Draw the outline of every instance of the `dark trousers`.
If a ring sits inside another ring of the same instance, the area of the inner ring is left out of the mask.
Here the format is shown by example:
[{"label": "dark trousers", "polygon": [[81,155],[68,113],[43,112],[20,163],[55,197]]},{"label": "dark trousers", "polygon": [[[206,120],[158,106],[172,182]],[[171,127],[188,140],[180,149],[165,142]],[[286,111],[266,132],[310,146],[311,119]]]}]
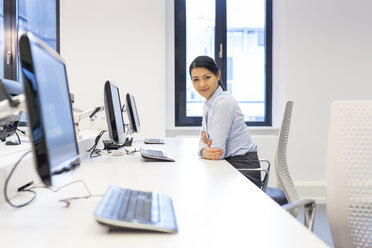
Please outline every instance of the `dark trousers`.
[{"label": "dark trousers", "polygon": [[[256,150],[255,152],[249,152],[244,155],[241,155],[225,158],[226,162],[227,161],[237,169],[256,168],[260,168],[260,164],[258,158]],[[250,180],[258,187],[261,188],[261,172],[254,171],[252,172],[246,171],[242,171],[241,173]]]}]

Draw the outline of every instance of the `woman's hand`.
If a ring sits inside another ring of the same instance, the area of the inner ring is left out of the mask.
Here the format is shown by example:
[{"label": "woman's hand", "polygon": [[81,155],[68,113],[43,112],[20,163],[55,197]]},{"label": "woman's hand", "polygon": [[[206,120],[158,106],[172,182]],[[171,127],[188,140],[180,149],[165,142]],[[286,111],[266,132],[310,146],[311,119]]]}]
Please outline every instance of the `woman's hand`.
[{"label": "woman's hand", "polygon": [[201,133],[201,137],[202,141],[206,144],[208,144],[209,140],[206,134],[206,132],[202,131]]},{"label": "woman's hand", "polygon": [[213,160],[219,160],[222,156],[224,152],[224,151],[218,148],[211,148],[210,145],[212,144],[212,140],[210,140],[207,142],[207,146],[202,150],[202,157],[206,159]]}]

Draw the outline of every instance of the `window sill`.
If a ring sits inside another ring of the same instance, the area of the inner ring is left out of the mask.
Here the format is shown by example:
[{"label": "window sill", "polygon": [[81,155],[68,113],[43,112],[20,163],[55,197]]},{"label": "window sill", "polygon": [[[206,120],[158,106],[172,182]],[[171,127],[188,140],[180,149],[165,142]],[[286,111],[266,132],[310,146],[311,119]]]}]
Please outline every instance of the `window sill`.
[{"label": "window sill", "polygon": [[[190,135],[191,136],[198,136],[200,133],[200,127],[173,127],[171,128],[167,128],[166,131],[166,135],[167,137],[186,136]],[[250,131],[251,135],[278,135],[279,131],[278,127],[258,127],[251,126],[253,127],[248,127],[249,131]]]}]

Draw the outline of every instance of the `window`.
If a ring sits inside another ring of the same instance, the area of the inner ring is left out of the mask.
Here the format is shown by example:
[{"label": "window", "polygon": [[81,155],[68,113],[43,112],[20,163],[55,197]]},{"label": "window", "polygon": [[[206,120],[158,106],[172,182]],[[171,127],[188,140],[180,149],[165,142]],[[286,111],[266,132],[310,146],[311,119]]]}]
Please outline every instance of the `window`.
[{"label": "window", "polygon": [[[0,57],[3,58],[4,56],[4,5],[3,1],[0,1]],[[0,61],[0,78],[4,78],[4,61],[2,58]]]},{"label": "window", "polygon": [[0,77],[14,80],[23,81],[19,70],[20,66],[18,55],[18,38],[22,30],[23,31],[30,31],[47,43],[59,53],[59,0],[35,0],[31,1],[27,0],[0,0],[0,55],[3,59],[0,63]]},{"label": "window", "polygon": [[272,58],[272,0],[206,0],[202,1],[194,0],[175,0],[175,90],[176,126],[200,126],[203,106],[205,101],[194,89],[188,71],[188,67],[194,58],[200,55],[207,55],[215,59],[220,68],[222,75],[222,80],[227,90],[237,101],[244,115],[247,125],[256,126],[271,126]]}]

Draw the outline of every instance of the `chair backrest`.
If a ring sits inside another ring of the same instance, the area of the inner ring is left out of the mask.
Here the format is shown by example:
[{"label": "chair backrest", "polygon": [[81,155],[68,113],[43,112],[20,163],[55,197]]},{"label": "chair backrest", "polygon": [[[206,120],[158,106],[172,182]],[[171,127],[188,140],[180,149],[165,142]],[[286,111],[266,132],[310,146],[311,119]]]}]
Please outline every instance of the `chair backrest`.
[{"label": "chair backrest", "polygon": [[[289,203],[299,199],[297,192],[289,172],[287,164],[287,146],[289,133],[292,114],[293,105],[293,101],[288,101],[286,105],[282,123],[279,134],[279,138],[275,158],[275,167],[277,179],[279,186],[283,191]],[[297,211],[292,214],[297,215]]]},{"label": "chair backrest", "polygon": [[326,177],[327,185],[327,211],[334,243],[336,248],[349,247],[357,247],[361,248],[372,247],[372,136],[372,101],[336,101],[332,103],[331,112],[328,141],[327,160],[327,173]]}]

